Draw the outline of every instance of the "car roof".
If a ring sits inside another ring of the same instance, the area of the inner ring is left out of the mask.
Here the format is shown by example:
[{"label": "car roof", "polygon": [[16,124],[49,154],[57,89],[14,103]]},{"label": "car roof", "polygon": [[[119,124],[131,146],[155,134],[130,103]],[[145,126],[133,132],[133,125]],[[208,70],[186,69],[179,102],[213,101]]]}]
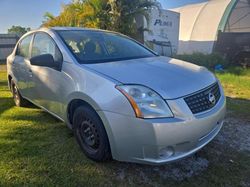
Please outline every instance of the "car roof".
[{"label": "car roof", "polygon": [[[49,28],[44,28],[46,29],[54,31],[96,31],[101,32],[112,33],[122,35],[124,35],[118,32],[108,30],[104,30],[95,28],[91,28],[79,27],[51,27]],[[43,29],[42,27],[41,29]]]},{"label": "car roof", "polygon": [[108,30],[104,30],[95,28],[91,28],[79,27],[48,27],[50,28],[46,27],[43,27],[36,29],[29,32],[28,31],[29,35],[31,33],[42,31],[96,31],[101,32],[112,33],[116,34],[123,35],[123,34],[113,31]]},{"label": "car roof", "polygon": [[99,29],[93,28],[77,27],[48,27],[50,28],[46,27],[40,27],[42,28],[35,29],[28,32],[21,37],[20,40],[30,34],[31,34],[41,31],[49,32],[52,31],[52,32],[55,31],[97,31],[101,32],[112,33],[116,34],[123,35],[123,34],[113,31]]},{"label": "car roof", "polygon": [[64,30],[80,30],[95,31],[106,31],[104,30],[92,28],[78,27],[52,27],[49,29],[55,30],[59,30],[57,31]]}]

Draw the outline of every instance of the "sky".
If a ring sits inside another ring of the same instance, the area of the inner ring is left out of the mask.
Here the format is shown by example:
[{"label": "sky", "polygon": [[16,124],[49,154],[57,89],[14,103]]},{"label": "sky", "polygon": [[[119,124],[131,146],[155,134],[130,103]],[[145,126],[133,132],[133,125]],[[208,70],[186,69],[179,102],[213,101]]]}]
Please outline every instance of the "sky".
[{"label": "sky", "polygon": [[[50,12],[54,15],[58,15],[59,14],[61,9],[61,5],[69,2],[72,0],[0,0],[0,33],[7,33],[8,28],[9,28],[13,25],[19,25],[25,27],[29,27],[33,29],[38,28],[42,23],[45,12]],[[181,6],[188,4],[202,2],[206,0],[159,0],[164,8],[173,8]]]}]

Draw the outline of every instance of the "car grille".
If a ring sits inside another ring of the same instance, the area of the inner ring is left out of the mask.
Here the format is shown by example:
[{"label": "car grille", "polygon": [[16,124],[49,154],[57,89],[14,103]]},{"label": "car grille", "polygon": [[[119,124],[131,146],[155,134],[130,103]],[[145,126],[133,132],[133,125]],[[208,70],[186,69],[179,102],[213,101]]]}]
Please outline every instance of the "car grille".
[{"label": "car grille", "polygon": [[185,101],[189,107],[193,114],[195,114],[206,111],[212,108],[216,105],[219,100],[221,96],[220,89],[218,83],[216,83],[196,93],[191,95],[184,98]]}]

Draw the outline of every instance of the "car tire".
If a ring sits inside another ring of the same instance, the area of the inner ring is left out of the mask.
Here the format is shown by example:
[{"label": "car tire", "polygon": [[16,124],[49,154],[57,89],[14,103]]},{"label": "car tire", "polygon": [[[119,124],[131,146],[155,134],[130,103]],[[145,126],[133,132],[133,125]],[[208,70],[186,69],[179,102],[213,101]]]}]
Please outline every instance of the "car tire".
[{"label": "car tire", "polygon": [[112,156],[111,155],[110,147],[106,131],[102,122],[100,118],[96,112],[91,108],[87,106],[79,106],[75,111],[73,117],[73,131],[78,143],[83,151],[87,157],[95,161],[105,161],[110,160]]},{"label": "car tire", "polygon": [[11,81],[11,90],[13,97],[14,102],[16,106],[20,107],[24,107],[28,106],[28,104],[29,102],[21,96],[21,95],[16,85],[12,79]]}]

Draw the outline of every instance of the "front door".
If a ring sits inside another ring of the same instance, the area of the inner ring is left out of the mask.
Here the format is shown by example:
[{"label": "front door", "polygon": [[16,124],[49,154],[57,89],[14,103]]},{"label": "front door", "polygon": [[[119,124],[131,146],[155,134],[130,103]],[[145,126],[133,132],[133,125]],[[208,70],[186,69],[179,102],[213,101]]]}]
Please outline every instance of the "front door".
[{"label": "front door", "polygon": [[[59,70],[48,67],[37,66],[31,65],[31,69],[33,76],[33,89],[34,95],[33,93],[32,99],[34,102],[36,104],[43,107],[51,112],[60,116],[62,110],[62,106],[63,94],[61,90],[67,85],[63,85],[64,74]],[[32,57],[44,54],[51,54],[56,62],[62,63],[63,59],[62,60],[62,55],[59,49],[53,39],[46,33],[42,32],[37,32],[34,37],[31,52],[31,57]]]}]

